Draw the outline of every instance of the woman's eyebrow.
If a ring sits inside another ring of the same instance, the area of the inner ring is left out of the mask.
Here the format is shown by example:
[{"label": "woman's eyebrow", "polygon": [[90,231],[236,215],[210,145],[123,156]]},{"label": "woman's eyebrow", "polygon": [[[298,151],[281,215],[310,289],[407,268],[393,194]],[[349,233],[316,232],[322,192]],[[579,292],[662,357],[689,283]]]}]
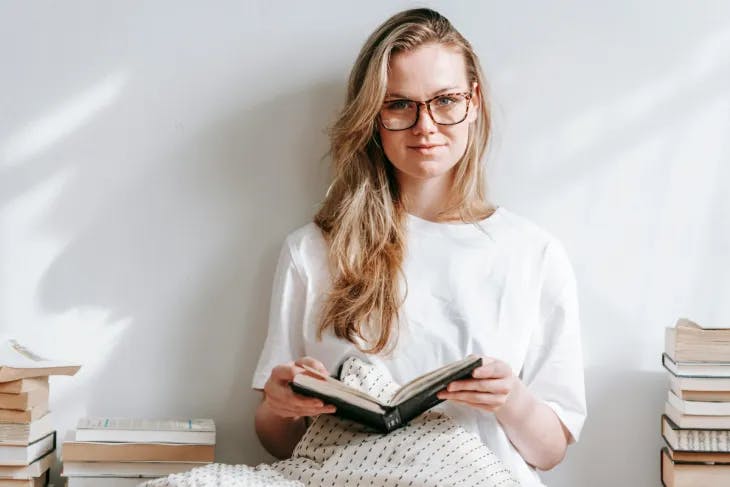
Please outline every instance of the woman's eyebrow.
[{"label": "woman's eyebrow", "polygon": [[[431,94],[428,98],[431,98],[448,91],[457,90],[462,89],[457,86],[450,86],[452,87],[443,88]],[[386,98],[387,98],[413,99],[409,97],[398,93],[386,93]]]}]

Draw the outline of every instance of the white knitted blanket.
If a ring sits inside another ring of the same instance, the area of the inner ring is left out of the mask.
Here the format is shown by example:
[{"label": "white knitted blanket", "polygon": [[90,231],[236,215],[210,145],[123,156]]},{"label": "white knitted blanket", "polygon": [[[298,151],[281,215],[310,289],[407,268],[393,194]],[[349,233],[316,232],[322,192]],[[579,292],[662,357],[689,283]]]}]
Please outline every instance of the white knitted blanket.
[{"label": "white knitted blanket", "polygon": [[[506,466],[472,433],[466,431],[445,414],[432,410],[413,420],[410,424],[386,435],[374,432],[365,426],[330,415],[322,415],[316,418],[296,447],[291,458],[271,464],[261,464],[255,467],[240,465],[212,464],[144,483],[143,487],[182,487],[245,486],[296,487],[329,485],[390,487],[401,486],[422,486],[426,487],[455,486],[513,487],[520,485],[512,477]],[[381,369],[355,358],[350,358],[344,364],[340,375],[343,381],[386,401],[398,387]]]}]

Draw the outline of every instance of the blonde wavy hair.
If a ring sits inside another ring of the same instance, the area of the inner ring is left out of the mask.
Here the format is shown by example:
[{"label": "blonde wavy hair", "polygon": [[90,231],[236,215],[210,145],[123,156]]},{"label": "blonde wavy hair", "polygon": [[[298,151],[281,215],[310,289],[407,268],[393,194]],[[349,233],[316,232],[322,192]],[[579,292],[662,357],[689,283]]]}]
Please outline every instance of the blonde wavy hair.
[{"label": "blonde wavy hair", "polygon": [[494,209],[488,202],[484,170],[481,159],[487,149],[491,124],[484,77],[478,58],[470,44],[447,19],[434,10],[422,8],[404,11],[392,16],[372,33],[363,46],[350,73],[345,106],[330,131],[330,151],[333,167],[333,179],[321,207],[314,218],[328,245],[328,257],[333,286],[324,301],[318,332],[319,339],[331,327],[336,337],[347,339],[365,353],[389,353],[396,344],[400,307],[407,291],[407,282],[401,289],[402,265],[406,246],[405,231],[405,208],[393,168],[379,144],[377,118],[385,98],[390,57],[431,42],[458,49],[464,56],[469,84],[478,83],[480,100],[477,120],[470,125],[465,153],[456,165],[450,203],[439,214],[440,219],[452,219],[456,214],[464,223],[473,223],[491,214]]}]

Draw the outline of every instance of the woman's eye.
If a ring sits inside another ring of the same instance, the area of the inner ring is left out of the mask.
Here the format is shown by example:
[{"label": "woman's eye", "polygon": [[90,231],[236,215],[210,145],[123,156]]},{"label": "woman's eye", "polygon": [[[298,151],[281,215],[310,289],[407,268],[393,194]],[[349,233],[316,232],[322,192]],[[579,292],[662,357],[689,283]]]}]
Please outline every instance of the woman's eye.
[{"label": "woman's eye", "polygon": [[442,96],[436,99],[436,105],[439,106],[447,106],[457,102],[458,101],[456,97],[454,96]]},{"label": "woman's eye", "polygon": [[406,110],[412,108],[412,102],[405,100],[395,100],[386,103],[386,108],[390,110]]}]

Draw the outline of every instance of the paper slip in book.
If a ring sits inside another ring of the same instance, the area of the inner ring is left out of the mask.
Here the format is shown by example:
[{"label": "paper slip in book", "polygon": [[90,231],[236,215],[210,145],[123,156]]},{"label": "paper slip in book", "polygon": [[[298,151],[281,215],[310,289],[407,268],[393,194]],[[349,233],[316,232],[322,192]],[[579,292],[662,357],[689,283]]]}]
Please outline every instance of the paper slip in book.
[{"label": "paper slip in book", "polygon": [[[359,422],[382,432],[388,432],[401,427],[425,411],[442,402],[436,394],[447,386],[452,381],[470,377],[473,370],[482,365],[482,358],[475,356],[470,356],[464,359],[451,363],[418,377],[397,389],[390,401],[381,401],[361,390],[347,385],[340,380],[325,375],[313,369],[306,367],[308,373],[295,375],[290,387],[297,393],[322,399],[326,403],[336,406],[336,415]],[[347,360],[358,360],[354,357]]]},{"label": "paper slip in book", "polygon": [[19,379],[52,375],[74,375],[81,366],[72,363],[45,359],[27,349],[14,340],[7,340],[0,344],[0,383],[5,382],[14,381]]},{"label": "paper slip in book", "polygon": [[92,417],[79,420],[75,441],[104,442],[144,442],[198,444],[215,444],[215,425],[212,419],[167,419],[155,420],[124,418],[104,418]]}]

